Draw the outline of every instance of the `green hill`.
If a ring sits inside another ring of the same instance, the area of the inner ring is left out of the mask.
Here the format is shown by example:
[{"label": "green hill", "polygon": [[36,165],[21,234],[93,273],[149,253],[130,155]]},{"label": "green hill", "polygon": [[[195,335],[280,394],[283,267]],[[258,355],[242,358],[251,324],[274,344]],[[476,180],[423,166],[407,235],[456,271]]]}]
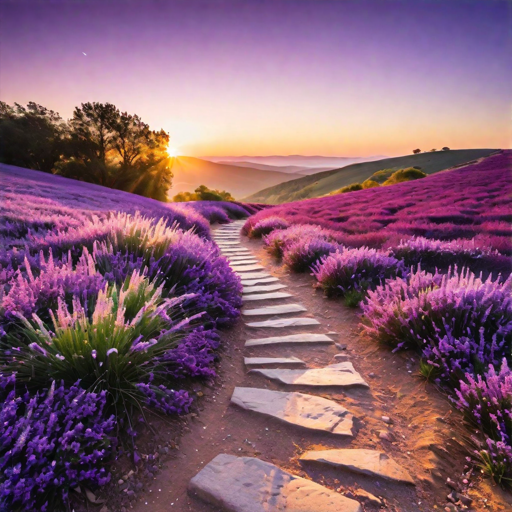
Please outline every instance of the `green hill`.
[{"label": "green hill", "polygon": [[354,164],[338,169],[326,171],[296,179],[263,189],[256,193],[244,198],[244,201],[271,204],[279,204],[298,200],[323,196],[353,183],[361,183],[378,171],[384,169],[392,169],[396,170],[416,166],[428,175],[487,156],[498,150],[495,149],[465,149],[461,150],[440,151],[423,153]]}]

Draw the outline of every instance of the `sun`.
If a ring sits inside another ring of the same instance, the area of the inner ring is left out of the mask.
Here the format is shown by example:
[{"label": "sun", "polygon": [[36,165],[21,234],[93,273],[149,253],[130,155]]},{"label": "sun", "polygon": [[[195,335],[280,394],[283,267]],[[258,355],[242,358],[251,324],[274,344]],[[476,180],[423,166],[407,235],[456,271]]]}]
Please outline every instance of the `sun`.
[{"label": "sun", "polygon": [[178,155],[178,149],[173,147],[169,147],[167,150],[168,155],[172,158],[177,157]]}]

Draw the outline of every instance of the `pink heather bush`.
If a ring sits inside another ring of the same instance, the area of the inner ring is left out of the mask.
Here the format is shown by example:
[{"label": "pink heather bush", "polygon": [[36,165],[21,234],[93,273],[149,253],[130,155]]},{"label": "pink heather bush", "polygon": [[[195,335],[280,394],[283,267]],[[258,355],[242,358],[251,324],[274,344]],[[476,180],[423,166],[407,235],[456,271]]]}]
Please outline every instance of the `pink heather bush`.
[{"label": "pink heather bush", "polygon": [[268,252],[276,257],[281,258],[286,247],[287,247],[299,241],[315,240],[334,241],[335,237],[333,233],[318,226],[305,224],[303,225],[293,225],[285,229],[275,230],[263,237],[264,245]]},{"label": "pink heather bush", "polygon": [[[356,192],[294,202],[276,206],[260,211],[246,222],[246,230],[269,216],[283,218],[291,224],[317,224],[323,228],[339,232],[343,237],[337,241],[348,247],[370,246],[378,249],[387,243],[396,244],[405,237],[420,236],[430,239],[450,240],[463,238],[467,239],[488,237],[488,249],[497,249],[503,254],[512,255],[512,243],[510,235],[510,224],[512,217],[512,151],[507,150],[469,166],[435,174],[419,180],[398,184],[391,187],[379,187]],[[360,239],[365,235],[369,235],[367,240]]]},{"label": "pink heather bush", "polygon": [[285,229],[290,225],[287,221],[281,218],[275,216],[271,216],[264,219],[257,223],[250,229],[249,233],[249,237],[254,238],[260,238],[264,235],[266,235],[275,230]]},{"label": "pink heather bush", "polygon": [[313,264],[323,257],[338,250],[339,250],[339,245],[331,243],[321,239],[307,239],[294,241],[291,245],[287,245],[284,251],[283,262],[292,270],[296,272],[304,272],[310,269]]},{"label": "pink heather bush", "polygon": [[351,249],[339,250],[325,257],[312,267],[314,277],[318,280],[318,284],[328,296],[344,295],[350,291],[365,292],[387,279],[405,274],[404,264],[393,257],[373,249],[364,247],[357,249]]}]

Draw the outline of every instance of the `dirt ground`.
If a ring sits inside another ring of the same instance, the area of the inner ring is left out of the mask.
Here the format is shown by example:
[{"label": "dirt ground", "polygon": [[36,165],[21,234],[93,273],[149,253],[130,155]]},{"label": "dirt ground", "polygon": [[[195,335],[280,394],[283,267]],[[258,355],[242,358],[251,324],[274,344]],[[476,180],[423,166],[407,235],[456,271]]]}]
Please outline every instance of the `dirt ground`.
[{"label": "dirt ground", "polygon": [[[223,347],[216,380],[210,387],[196,386],[199,397],[194,410],[185,420],[170,425],[167,435],[172,437],[170,454],[160,457],[161,470],[149,480],[138,495],[139,499],[125,504],[120,510],[163,512],[218,512],[215,508],[186,493],[189,480],[219,453],[260,458],[299,475],[313,480],[350,497],[361,488],[383,499],[383,509],[394,512],[421,512],[444,511],[448,503],[447,496],[452,490],[446,483],[447,477],[455,482],[455,486],[473,499],[470,511],[512,511],[512,497],[466,466],[466,458],[472,449],[469,440],[471,433],[463,423],[461,415],[453,408],[444,394],[419,376],[417,355],[409,352],[393,354],[389,348],[381,346],[360,335],[358,312],[344,306],[338,301],[328,300],[312,288],[313,281],[310,275],[292,275],[261,248],[261,243],[244,239],[243,245],[249,248],[273,275],[277,276],[294,296],[286,302],[299,302],[308,308],[306,315],[317,318],[321,323],[316,331],[336,333],[333,337],[338,345],[258,347],[244,348],[245,339],[274,335],[276,331],[269,332],[245,327],[242,320],[232,329],[223,333]],[[313,367],[321,367],[334,362],[334,354],[344,353],[370,386],[369,390],[354,388],[342,391],[330,389],[293,387],[294,391],[316,394],[337,401],[355,415],[357,433],[353,439],[311,432],[242,410],[230,404],[230,398],[235,386],[260,387],[277,390],[291,389],[258,375],[248,373],[243,363],[243,356],[297,356]],[[407,469],[417,482],[416,486],[392,483],[340,470],[329,470],[319,466],[303,466],[297,459],[302,452],[316,447],[335,448],[370,448],[383,450]],[[389,431],[391,440],[379,439],[379,431]],[[362,504],[366,511],[378,510],[376,505]],[[283,335],[299,331],[295,329],[282,331]],[[389,416],[391,424],[384,422],[381,416]],[[159,429],[168,428],[161,422]]]}]

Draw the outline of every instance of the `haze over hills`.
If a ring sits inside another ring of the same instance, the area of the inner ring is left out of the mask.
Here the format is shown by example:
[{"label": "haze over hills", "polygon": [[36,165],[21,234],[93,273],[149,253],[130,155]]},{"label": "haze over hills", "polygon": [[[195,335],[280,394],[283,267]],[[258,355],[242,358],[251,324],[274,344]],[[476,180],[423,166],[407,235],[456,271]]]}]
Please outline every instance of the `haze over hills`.
[{"label": "haze over hills", "polygon": [[386,157],[382,155],[363,157],[325,156],[283,155],[273,155],[271,156],[206,156],[201,158],[214,162],[222,162],[226,163],[231,162],[237,164],[241,162],[255,163],[279,167],[296,166],[306,170],[319,168],[326,169],[333,169],[359,162],[378,160]]},{"label": "haze over hills", "polygon": [[263,189],[258,192],[243,198],[246,202],[256,202],[270,204],[279,204],[303,199],[323,196],[353,183],[361,183],[377,171],[384,169],[398,169],[416,166],[428,175],[458,165],[487,156],[498,150],[494,149],[465,149],[457,150],[430,152],[352,164],[336,169],[322,172],[312,175],[303,177]]},{"label": "haze over hills", "polygon": [[221,164],[192,157],[184,157],[180,156],[175,158],[172,171],[174,175],[172,188],[169,192],[170,199],[179,192],[193,192],[199,185],[205,185],[210,188],[229,191],[237,199],[254,193],[264,187],[270,187],[302,176],[298,174],[257,169],[243,166],[239,167],[231,164]]},{"label": "haze over hills", "polygon": [[291,165],[287,166],[262,164],[261,163],[251,162],[235,161],[237,162],[224,161],[220,161],[216,163],[231,165],[235,165],[239,167],[248,167],[256,169],[273,171],[299,174],[303,175],[307,175],[326,170],[334,169],[332,166],[322,167],[310,167]]}]

